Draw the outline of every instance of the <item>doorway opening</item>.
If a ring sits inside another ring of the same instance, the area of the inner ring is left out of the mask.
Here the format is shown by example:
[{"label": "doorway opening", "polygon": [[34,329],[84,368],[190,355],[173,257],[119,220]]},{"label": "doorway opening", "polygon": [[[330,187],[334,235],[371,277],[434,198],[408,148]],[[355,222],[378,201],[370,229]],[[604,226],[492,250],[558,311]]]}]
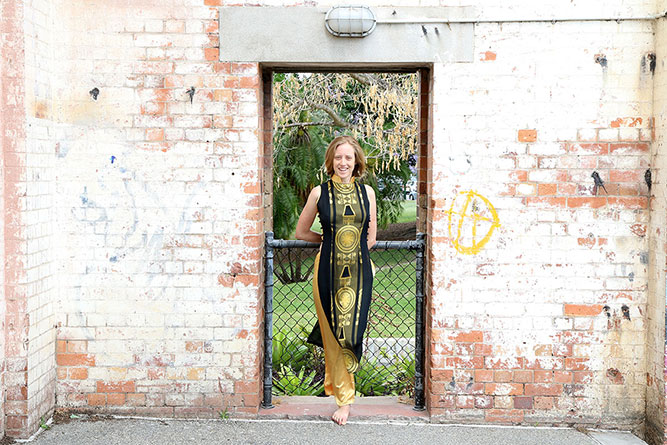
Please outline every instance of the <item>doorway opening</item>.
[{"label": "doorway opening", "polygon": [[[273,229],[267,240],[267,290],[265,313],[264,407],[271,406],[271,395],[321,395],[324,368],[322,351],[304,342],[316,318],[312,300],[312,266],[316,249],[292,238],[296,221],[310,189],[327,179],[322,167],[324,152],[330,140],[341,134],[351,134],[359,140],[369,159],[370,173],[364,180],[375,188],[378,199],[378,245],[370,255],[378,267],[361,368],[356,375],[358,395],[393,395],[411,402],[418,409],[424,409],[425,342],[424,323],[424,284],[429,282],[424,275],[424,237],[416,234],[428,232],[428,164],[431,78],[429,67],[396,67],[367,70],[339,68],[335,70],[271,66],[263,68],[264,217],[266,229]],[[313,230],[319,230],[317,218]]]}]

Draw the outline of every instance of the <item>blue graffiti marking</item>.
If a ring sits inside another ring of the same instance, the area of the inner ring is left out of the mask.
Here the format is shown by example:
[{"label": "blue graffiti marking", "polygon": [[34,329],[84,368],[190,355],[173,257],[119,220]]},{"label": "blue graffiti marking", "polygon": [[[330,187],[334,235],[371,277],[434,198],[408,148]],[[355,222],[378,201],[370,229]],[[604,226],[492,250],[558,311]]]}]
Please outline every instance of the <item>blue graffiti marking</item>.
[{"label": "blue graffiti marking", "polygon": [[116,159],[116,157],[112,155],[110,159],[111,160],[111,164],[113,164]]}]

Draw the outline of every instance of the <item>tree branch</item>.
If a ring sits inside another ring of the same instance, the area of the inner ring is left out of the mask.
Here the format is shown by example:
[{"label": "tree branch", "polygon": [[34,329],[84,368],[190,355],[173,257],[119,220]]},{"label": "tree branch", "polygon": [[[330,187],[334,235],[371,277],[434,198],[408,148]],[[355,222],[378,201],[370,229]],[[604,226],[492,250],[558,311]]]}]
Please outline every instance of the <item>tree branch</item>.
[{"label": "tree branch", "polygon": [[332,118],[333,122],[336,126],[344,127],[346,128],[350,127],[350,124],[344,121],[344,119],[337,114],[332,108],[326,105],[322,104],[311,104],[313,108],[318,109],[326,113]]},{"label": "tree branch", "polygon": [[336,123],[332,122],[296,122],[298,123],[293,123],[289,124],[281,125],[276,128],[281,129],[295,127],[319,126],[338,126]]}]

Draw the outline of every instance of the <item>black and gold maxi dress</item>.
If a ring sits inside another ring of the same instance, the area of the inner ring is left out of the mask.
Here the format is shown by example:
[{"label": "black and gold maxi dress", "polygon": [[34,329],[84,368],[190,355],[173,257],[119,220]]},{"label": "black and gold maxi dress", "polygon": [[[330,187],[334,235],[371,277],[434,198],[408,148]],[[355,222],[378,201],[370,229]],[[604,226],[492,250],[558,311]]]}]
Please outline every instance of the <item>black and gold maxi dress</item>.
[{"label": "black and gold maxi dress", "polygon": [[321,192],[317,207],[323,233],[322,246],[315,263],[313,285],[313,293],[318,316],[318,322],[309,337],[309,342],[325,347],[325,393],[334,395],[339,406],[350,404],[354,401],[355,390],[353,373],[358,369],[362,353],[362,341],[367,324],[373,281],[373,272],[367,243],[370,206],[365,186],[354,181],[343,184],[335,174],[332,179],[320,185]]}]

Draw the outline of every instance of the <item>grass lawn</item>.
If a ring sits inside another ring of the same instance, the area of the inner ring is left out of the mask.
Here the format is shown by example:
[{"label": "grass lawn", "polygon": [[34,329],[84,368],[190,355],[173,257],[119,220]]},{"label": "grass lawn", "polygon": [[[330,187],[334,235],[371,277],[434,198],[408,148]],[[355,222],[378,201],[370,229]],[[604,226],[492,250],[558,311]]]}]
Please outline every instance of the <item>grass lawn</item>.
[{"label": "grass lawn", "polygon": [[[415,255],[414,251],[381,250],[371,252],[371,257],[377,268],[374,280],[373,297],[367,331],[367,337],[414,337],[415,319]],[[312,276],[300,283],[283,284],[277,279],[274,285],[274,332],[294,332],[303,337],[307,336],[316,321],[316,315],[312,298]]]}]

